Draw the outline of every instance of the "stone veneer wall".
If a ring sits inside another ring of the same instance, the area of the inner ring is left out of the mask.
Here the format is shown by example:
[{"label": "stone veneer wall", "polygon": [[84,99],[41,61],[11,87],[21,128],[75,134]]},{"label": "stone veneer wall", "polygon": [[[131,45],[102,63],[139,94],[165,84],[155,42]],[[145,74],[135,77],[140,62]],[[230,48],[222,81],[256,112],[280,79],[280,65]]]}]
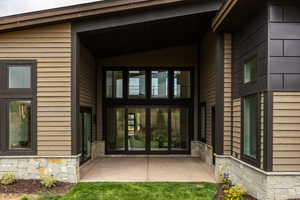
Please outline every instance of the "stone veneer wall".
[{"label": "stone veneer wall", "polygon": [[41,176],[49,176],[53,175],[58,181],[68,182],[73,183],[77,183],[79,180],[79,156],[56,156],[58,157],[53,156],[49,157],[45,156],[24,156],[20,157],[16,156],[6,156],[4,157],[0,157],[0,178],[4,174],[8,172],[15,173],[17,179],[40,179]]},{"label": "stone veneer wall", "polygon": [[300,198],[300,172],[266,172],[250,165],[231,156],[216,156],[215,174],[216,178],[219,182],[222,176],[225,172],[230,174],[230,178],[233,182],[233,183],[241,186],[251,195],[255,197],[259,200],[277,200],[296,199]]},{"label": "stone veneer wall", "polygon": [[214,165],[213,164],[213,150],[211,146],[200,141],[192,141],[191,144],[191,156],[194,157],[200,157],[201,160],[210,166]]}]

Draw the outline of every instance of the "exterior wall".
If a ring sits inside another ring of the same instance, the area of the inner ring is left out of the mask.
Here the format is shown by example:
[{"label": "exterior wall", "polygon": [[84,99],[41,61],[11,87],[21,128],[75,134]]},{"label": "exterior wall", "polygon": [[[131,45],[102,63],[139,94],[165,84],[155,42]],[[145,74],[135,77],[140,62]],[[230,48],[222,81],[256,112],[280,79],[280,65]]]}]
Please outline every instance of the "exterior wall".
[{"label": "exterior wall", "polygon": [[0,33],[0,59],[9,60],[37,60],[37,153],[41,156],[47,155],[48,156],[53,155],[57,156],[62,155],[71,155],[71,25],[67,23],[65,24],[51,25],[19,31],[4,33]]},{"label": "exterior wall", "polygon": [[276,199],[281,200],[292,199],[296,199],[300,198],[300,173],[269,172],[266,172],[230,156],[217,156],[216,161],[216,165],[215,170],[216,178],[219,182],[224,173],[229,173],[230,178],[234,183],[239,185],[243,187],[248,193],[259,200],[272,200]]},{"label": "exterior wall", "polygon": [[270,9],[269,24],[269,45],[270,53],[269,51],[270,79],[270,88],[274,90],[300,90],[300,67],[299,69],[300,61],[300,21],[299,2],[295,1],[290,1],[279,0],[275,1],[271,1]]},{"label": "exterior wall", "polygon": [[50,156],[52,157],[44,156],[27,156],[17,157],[11,156],[9,157],[0,157],[0,178],[4,173],[11,172],[16,174],[16,179],[38,179],[42,176],[53,176],[59,181],[75,183],[79,181],[79,156]]},{"label": "exterior wall", "polygon": [[233,144],[232,142],[233,155],[234,157],[240,159],[241,155],[240,156],[241,152],[241,98],[238,98],[233,100],[233,138]]},{"label": "exterior wall", "polygon": [[225,34],[224,37],[224,154],[230,155],[231,153],[232,139],[231,134],[232,136],[232,38],[231,34]]},{"label": "exterior wall", "polygon": [[[232,72],[233,80],[232,90],[233,94],[233,98],[236,98],[247,95],[265,91],[267,88],[268,50],[268,29],[267,8],[265,5],[265,8],[257,13],[256,17],[244,23],[245,25],[233,34],[233,68]],[[243,73],[244,63],[249,59],[254,58],[252,57],[257,56],[258,62],[257,81],[253,84],[243,84]],[[260,7],[264,7],[263,3]]]},{"label": "exterior wall", "polygon": [[300,171],[300,92],[274,92],[273,95],[273,171]]},{"label": "exterior wall", "polygon": [[99,64],[103,66],[115,66],[134,67],[132,66],[141,67],[145,66],[162,67],[195,67],[198,61],[197,54],[197,46],[186,46],[172,47],[163,49],[155,50],[144,52],[128,54],[108,58],[104,58],[99,60]]},{"label": "exterior wall", "polygon": [[[80,106],[91,108],[92,108],[92,114],[96,113],[96,107],[97,95],[96,91],[97,83],[97,77],[95,61],[94,57],[91,54],[88,49],[81,45],[80,52],[81,50],[80,59]],[[92,135],[93,141],[97,140],[96,139],[96,122],[97,121],[93,120]]]}]

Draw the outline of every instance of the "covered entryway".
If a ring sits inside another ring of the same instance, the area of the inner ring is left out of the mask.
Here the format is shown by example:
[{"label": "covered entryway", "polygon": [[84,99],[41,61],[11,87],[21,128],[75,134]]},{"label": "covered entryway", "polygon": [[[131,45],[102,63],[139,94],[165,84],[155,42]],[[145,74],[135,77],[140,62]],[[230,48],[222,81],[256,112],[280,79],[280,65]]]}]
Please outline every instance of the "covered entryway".
[{"label": "covered entryway", "polygon": [[88,163],[81,168],[81,182],[88,182],[102,181],[107,182],[152,182],[215,182],[213,174],[213,169],[204,163],[201,162],[199,158],[169,157],[162,157],[158,158],[150,157],[137,158],[130,157],[132,158],[101,158]]}]

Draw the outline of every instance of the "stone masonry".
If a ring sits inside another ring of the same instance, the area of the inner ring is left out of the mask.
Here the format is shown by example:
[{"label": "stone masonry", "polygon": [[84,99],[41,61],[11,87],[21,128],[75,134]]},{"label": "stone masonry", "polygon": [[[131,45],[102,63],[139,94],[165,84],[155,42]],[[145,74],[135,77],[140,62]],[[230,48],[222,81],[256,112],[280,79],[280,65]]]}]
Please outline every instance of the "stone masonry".
[{"label": "stone masonry", "polygon": [[213,158],[213,156],[212,147],[202,142],[198,141],[192,141],[191,144],[191,156],[194,157],[200,157],[201,160],[210,166],[212,166]]},{"label": "stone masonry", "polygon": [[52,175],[59,181],[74,183],[77,183],[79,180],[79,156],[57,157],[51,157],[29,156],[6,156],[4,157],[0,157],[0,177],[5,173],[10,172],[15,173],[17,179],[40,179],[41,176],[50,176]]},{"label": "stone masonry", "polygon": [[216,156],[215,176],[218,181],[220,181],[224,173],[229,173],[230,177],[233,183],[241,186],[251,195],[255,197],[260,200],[279,200],[296,199],[300,198],[300,173],[288,172],[266,172],[250,165],[233,157],[229,156]]}]

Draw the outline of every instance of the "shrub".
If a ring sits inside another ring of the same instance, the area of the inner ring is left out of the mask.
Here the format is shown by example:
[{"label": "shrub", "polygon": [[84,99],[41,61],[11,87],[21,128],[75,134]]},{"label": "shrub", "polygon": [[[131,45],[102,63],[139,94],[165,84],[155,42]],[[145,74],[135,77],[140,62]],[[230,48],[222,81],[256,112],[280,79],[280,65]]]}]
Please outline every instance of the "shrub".
[{"label": "shrub", "polygon": [[1,179],[0,183],[4,185],[9,185],[15,183],[16,179],[16,177],[14,173],[10,172],[8,173],[3,174],[2,178]]},{"label": "shrub", "polygon": [[224,190],[224,200],[243,200],[243,196],[245,193],[244,189],[239,186],[233,186],[228,189],[229,190]]},{"label": "shrub", "polygon": [[55,176],[44,176],[42,177],[41,178],[40,182],[44,187],[48,188],[52,188],[52,187],[56,186],[57,180],[53,177]]}]

